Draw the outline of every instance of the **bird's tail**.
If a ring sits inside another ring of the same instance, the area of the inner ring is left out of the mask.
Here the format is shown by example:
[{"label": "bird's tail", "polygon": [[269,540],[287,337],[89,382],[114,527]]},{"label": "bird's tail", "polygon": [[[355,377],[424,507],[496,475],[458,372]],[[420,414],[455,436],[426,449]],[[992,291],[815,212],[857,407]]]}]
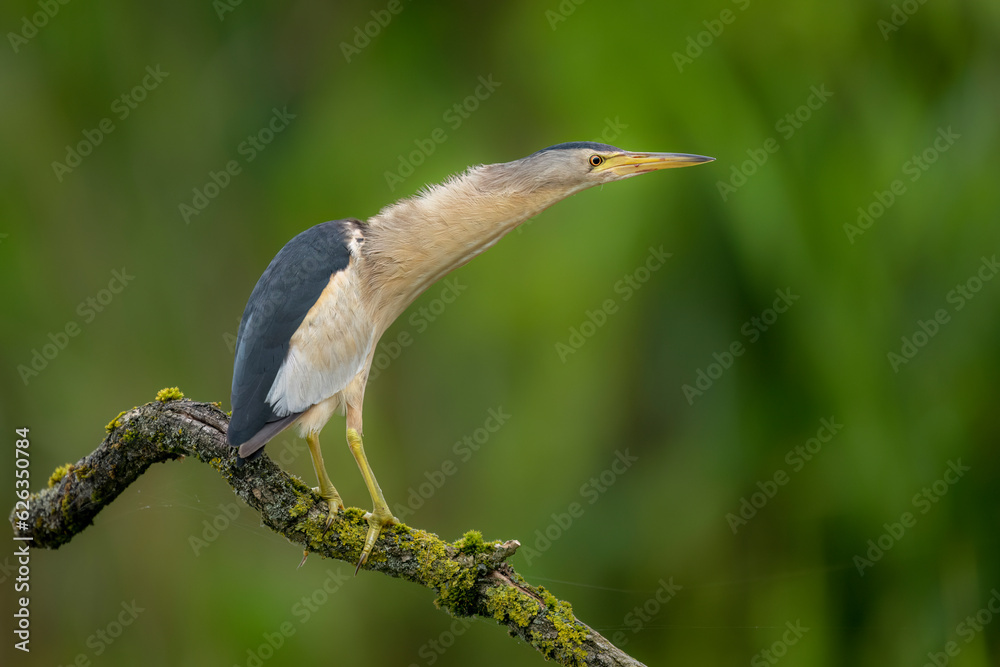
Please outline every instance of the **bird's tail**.
[{"label": "bird's tail", "polygon": [[241,467],[248,461],[255,459],[263,453],[264,446],[273,438],[293,424],[304,413],[298,412],[267,423],[248,440],[238,445],[231,443],[234,447],[238,447],[238,452],[236,466]]}]

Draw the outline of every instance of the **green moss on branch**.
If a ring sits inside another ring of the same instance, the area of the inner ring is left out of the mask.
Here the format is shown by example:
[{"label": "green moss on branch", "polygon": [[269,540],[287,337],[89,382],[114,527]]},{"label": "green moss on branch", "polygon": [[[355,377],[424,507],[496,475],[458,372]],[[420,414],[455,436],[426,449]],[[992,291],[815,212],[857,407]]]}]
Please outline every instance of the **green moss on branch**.
[{"label": "green moss on branch", "polygon": [[[176,387],[160,391],[153,402],[121,413],[106,426],[107,434],[98,448],[77,462],[58,467],[49,480],[49,486],[31,497],[27,521],[10,513],[15,536],[32,535],[31,547],[57,549],[92,524],[94,517],[153,464],[186,457],[197,459],[216,469],[238,497],[259,513],[265,525],[308,552],[356,564],[369,526],[362,510],[348,507],[326,531],[327,505],[314,491],[276,465],[266,454],[238,468],[225,436],[230,417],[216,405],[188,401]],[[565,665],[641,665],[574,617],[571,606],[542,589],[530,586],[506,562],[520,546],[517,541],[486,541],[478,531],[470,531],[454,543],[445,542],[436,535],[400,524],[384,530],[364,568],[417,583],[437,592],[436,605],[454,615],[492,618],[547,657]]]}]

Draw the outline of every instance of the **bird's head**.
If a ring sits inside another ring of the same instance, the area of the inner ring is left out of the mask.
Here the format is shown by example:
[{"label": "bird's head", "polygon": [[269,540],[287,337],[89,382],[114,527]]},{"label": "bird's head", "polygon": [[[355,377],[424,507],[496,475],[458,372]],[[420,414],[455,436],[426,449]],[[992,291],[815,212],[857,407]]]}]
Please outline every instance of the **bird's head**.
[{"label": "bird's head", "polygon": [[715,160],[710,157],[677,153],[644,153],[627,151],[607,144],[592,142],[574,142],[554,145],[514,161],[473,166],[439,184],[426,187],[418,194],[387,207],[371,218],[365,228],[365,255],[374,287],[386,300],[378,310],[389,324],[431,283],[484,251],[523,222],[559,201],[587,188],[662,169],[688,166]]},{"label": "bird's head", "polygon": [[679,153],[630,152],[611,145],[593,142],[575,142],[554,145],[539,151],[519,161],[523,175],[534,179],[538,182],[575,191],[596,185],[624,179],[640,174],[664,169],[690,166],[712,161],[711,157]]}]

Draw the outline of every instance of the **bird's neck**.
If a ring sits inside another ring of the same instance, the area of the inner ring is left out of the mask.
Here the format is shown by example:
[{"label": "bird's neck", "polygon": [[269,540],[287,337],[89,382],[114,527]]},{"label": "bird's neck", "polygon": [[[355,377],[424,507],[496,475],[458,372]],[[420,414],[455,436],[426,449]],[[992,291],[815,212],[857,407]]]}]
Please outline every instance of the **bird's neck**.
[{"label": "bird's neck", "polygon": [[572,193],[559,188],[518,180],[514,163],[478,166],[439,185],[432,186],[416,195],[385,208],[368,221],[363,253],[369,266],[367,287],[377,310],[373,314],[386,329],[419,294],[450,271],[464,264],[490,247],[524,221]]}]

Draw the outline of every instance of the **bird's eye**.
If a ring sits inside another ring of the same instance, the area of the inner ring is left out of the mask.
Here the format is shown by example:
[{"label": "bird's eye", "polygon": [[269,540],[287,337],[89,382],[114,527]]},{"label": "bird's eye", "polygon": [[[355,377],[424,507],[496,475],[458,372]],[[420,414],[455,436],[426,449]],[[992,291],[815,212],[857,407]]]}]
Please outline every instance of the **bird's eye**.
[{"label": "bird's eye", "polygon": [[603,163],[604,159],[602,156],[594,154],[589,158],[589,162],[592,166],[596,167]]}]

